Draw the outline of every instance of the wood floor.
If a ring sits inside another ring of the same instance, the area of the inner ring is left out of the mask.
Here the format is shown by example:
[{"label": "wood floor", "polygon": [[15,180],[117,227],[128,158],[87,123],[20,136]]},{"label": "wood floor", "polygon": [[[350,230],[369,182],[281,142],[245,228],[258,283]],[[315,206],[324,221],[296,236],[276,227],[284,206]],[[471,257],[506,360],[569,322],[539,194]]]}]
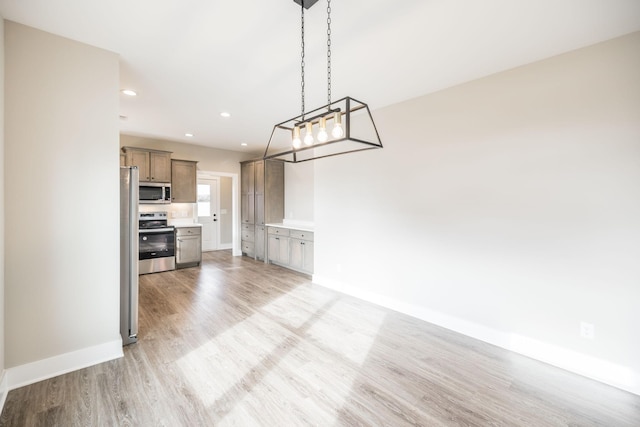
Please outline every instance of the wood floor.
[{"label": "wood floor", "polygon": [[640,397],[607,386],[429,324],[311,284],[308,277],[221,251],[204,254],[203,267],[142,276],[140,283],[140,342],[124,348],[125,357],[11,391],[0,418],[1,426],[408,426],[640,426]]}]

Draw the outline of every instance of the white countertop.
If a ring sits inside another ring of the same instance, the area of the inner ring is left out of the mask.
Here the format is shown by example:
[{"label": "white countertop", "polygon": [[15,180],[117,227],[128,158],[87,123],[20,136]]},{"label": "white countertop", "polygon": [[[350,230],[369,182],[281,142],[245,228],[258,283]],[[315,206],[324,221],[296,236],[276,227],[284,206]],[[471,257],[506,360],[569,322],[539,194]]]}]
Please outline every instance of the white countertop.
[{"label": "white countertop", "polygon": [[298,230],[303,231],[314,232],[314,225],[304,224],[282,223],[267,223],[266,226],[276,227],[288,229]]}]

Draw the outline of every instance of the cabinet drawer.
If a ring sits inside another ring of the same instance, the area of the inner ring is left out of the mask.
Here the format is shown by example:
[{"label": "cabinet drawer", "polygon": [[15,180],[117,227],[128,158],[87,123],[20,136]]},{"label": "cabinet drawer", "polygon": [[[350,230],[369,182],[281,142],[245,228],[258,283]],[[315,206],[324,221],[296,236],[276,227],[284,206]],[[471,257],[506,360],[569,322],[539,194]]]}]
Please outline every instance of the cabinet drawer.
[{"label": "cabinet drawer", "polygon": [[241,240],[243,241],[254,242],[254,231],[253,229],[249,230],[243,229],[241,235]]},{"label": "cabinet drawer", "polygon": [[250,256],[254,256],[254,243],[252,242],[244,241],[244,239],[241,243],[242,252]]},{"label": "cabinet drawer", "polygon": [[248,230],[252,230],[254,229],[254,225],[252,224],[242,224],[242,231]]},{"label": "cabinet drawer", "polygon": [[300,239],[306,240],[313,241],[314,237],[314,233],[309,231],[294,230],[290,230],[290,237]]},{"label": "cabinet drawer", "polygon": [[290,229],[289,231],[289,229],[274,227],[268,227],[268,234],[278,235],[283,236],[289,236]]},{"label": "cabinet drawer", "polygon": [[201,228],[199,227],[180,227],[176,228],[176,237],[193,236],[197,236],[201,235]]}]

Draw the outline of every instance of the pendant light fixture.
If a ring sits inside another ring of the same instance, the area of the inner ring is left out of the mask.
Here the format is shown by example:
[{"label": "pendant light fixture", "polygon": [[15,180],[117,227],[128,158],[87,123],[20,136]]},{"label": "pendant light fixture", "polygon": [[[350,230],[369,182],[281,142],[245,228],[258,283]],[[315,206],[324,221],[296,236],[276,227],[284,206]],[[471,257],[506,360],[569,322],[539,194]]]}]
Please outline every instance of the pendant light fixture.
[{"label": "pendant light fixture", "polygon": [[265,151],[263,158],[295,163],[359,151],[374,149],[383,147],[371,113],[367,105],[350,97],[345,97],[336,101],[331,100],[331,0],[327,0],[327,105],[309,111],[305,111],[305,35],[304,12],[319,0],[293,0],[301,7],[301,115],[275,125]]}]

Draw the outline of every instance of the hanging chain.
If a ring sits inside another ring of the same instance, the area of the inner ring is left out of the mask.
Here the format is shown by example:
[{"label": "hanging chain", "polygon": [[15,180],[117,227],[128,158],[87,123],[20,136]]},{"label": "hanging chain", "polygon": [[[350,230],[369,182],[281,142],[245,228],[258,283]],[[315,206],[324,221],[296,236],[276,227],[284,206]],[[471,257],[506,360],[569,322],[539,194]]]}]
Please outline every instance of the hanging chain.
[{"label": "hanging chain", "polygon": [[304,0],[301,3],[301,112],[302,120],[304,120],[305,112],[305,50],[304,24]]},{"label": "hanging chain", "polygon": [[331,0],[327,0],[327,88],[328,104],[331,104]]}]

